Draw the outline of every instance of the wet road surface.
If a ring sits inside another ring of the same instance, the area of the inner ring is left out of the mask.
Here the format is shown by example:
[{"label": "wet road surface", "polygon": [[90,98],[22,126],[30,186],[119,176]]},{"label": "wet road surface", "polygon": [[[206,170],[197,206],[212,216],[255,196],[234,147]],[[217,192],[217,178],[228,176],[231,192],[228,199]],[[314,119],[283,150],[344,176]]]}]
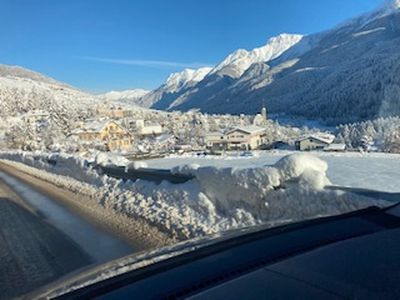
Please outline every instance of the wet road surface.
[{"label": "wet road surface", "polygon": [[80,268],[91,265],[99,264],[134,252],[133,246],[129,245],[78,216],[59,204],[44,193],[40,193],[21,181],[0,170],[0,299],[7,299],[24,294]]}]

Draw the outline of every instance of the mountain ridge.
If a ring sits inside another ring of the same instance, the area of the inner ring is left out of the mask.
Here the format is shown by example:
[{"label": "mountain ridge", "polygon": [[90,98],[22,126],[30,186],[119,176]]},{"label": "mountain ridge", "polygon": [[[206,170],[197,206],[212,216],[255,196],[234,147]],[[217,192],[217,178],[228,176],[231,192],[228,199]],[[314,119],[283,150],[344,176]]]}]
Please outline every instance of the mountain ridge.
[{"label": "mountain ridge", "polygon": [[[265,45],[251,50],[250,51],[242,49],[237,50],[230,54],[226,58],[213,68],[207,68],[206,72],[201,72],[202,76],[199,76],[196,81],[192,81],[188,84],[183,85],[175,89],[169,88],[169,79],[177,74],[182,74],[182,72],[178,73],[173,73],[162,86],[142,98],[142,105],[157,109],[171,109],[175,106],[181,104],[180,100],[186,98],[190,93],[194,93],[200,88],[205,88],[209,90],[221,89],[229,85],[235,79],[241,76],[246,69],[252,64],[258,62],[272,59],[278,56],[292,46],[300,41],[304,36],[296,34],[282,34],[275,37],[270,38]],[[201,68],[194,72],[200,72]]]},{"label": "mountain ridge", "polygon": [[203,83],[212,76],[207,76],[192,89],[173,101],[168,110],[186,110],[197,108],[204,112],[215,113],[255,113],[264,101],[271,112],[293,116],[320,120],[332,124],[336,124],[360,121],[373,118],[400,114],[399,96],[400,82],[399,76],[400,60],[399,54],[400,28],[399,0],[395,0],[371,12],[352,19],[330,30],[306,36],[279,56],[267,62],[260,62],[253,64],[238,78],[214,78],[215,89],[207,90],[210,83]]},{"label": "mountain ridge", "polygon": [[159,109],[165,106],[170,100],[178,97],[182,94],[187,90],[199,82],[208,74],[211,69],[210,67],[204,67],[196,70],[190,69],[186,69],[180,72],[173,73],[167,78],[166,82],[156,89],[142,97],[138,100],[138,104],[145,107],[151,107],[155,109]]}]

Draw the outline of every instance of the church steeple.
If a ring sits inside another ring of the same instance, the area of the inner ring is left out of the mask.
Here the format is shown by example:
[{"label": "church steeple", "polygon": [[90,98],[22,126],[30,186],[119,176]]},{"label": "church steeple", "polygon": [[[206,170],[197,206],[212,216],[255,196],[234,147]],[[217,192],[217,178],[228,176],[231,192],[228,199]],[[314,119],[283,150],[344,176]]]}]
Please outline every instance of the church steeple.
[{"label": "church steeple", "polygon": [[261,111],[261,115],[266,121],[267,119],[267,109],[266,109],[264,101],[263,100],[263,105]]}]

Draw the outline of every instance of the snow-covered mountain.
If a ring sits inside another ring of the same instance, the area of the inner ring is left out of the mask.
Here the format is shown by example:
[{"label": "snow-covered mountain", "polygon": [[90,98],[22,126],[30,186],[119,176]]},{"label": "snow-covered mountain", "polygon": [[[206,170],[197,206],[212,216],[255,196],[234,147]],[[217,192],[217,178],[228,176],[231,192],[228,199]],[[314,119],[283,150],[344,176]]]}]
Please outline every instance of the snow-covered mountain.
[{"label": "snow-covered mountain", "polygon": [[[146,104],[158,109],[170,109],[185,102],[193,94],[199,93],[201,99],[205,93],[207,97],[231,84],[232,80],[240,77],[250,65],[259,62],[268,61],[277,57],[290,47],[297,43],[302,39],[302,35],[292,34],[282,34],[269,40],[264,46],[249,51],[240,49],[227,56],[223,61],[213,68],[203,68],[196,71],[199,76],[196,76],[196,80],[191,79],[190,84],[179,84],[180,78],[190,78],[191,73],[185,74],[188,71],[186,70],[181,73],[175,73],[170,76],[165,84],[155,91],[156,98],[150,94],[144,97]],[[167,87],[168,92],[164,92],[166,86],[179,87],[174,91],[171,92]],[[189,82],[185,79],[183,79],[184,82]]]},{"label": "snow-covered mountain", "polygon": [[139,99],[144,96],[150,92],[149,90],[139,89],[131,89],[133,90],[114,91],[106,92],[108,93],[98,95],[98,96],[101,100],[108,101],[113,101],[122,102],[130,104],[136,104]]},{"label": "snow-covered mountain", "polygon": [[210,72],[211,68],[207,67],[203,67],[205,68],[200,68],[196,70],[190,69],[185,69],[184,71],[176,73],[172,73],[168,78],[166,82],[166,84],[169,88],[171,92],[176,92],[189,85],[192,83],[195,83],[200,81]]},{"label": "snow-covered mountain", "polygon": [[[165,106],[153,105],[159,108],[186,110],[199,107],[204,112],[225,113],[256,113],[263,102],[267,103],[270,112],[321,120],[334,124],[370,119],[382,116],[400,115],[400,0],[393,0],[373,11],[345,22],[328,31],[302,37],[297,35],[286,35],[270,40],[268,44],[279,45],[275,54],[252,60],[257,49],[249,52],[240,50],[231,55],[214,69],[201,81]],[[286,42],[278,40],[286,38]]]},{"label": "snow-covered mountain", "polygon": [[223,76],[228,76],[234,78],[239,78],[252,64],[260,62],[266,62],[277,57],[289,48],[298,43],[303,37],[302,35],[294,34],[282,34],[278,36],[270,38],[264,46],[248,51],[244,49],[240,49],[234,52],[224,59],[223,61],[210,71],[209,75],[216,74]]},{"label": "snow-covered mountain", "polygon": [[145,107],[161,108],[168,107],[169,103],[174,100],[186,91],[199,82],[212,70],[208,67],[204,67],[196,70],[190,69],[186,69],[181,72],[173,73],[168,77],[165,83],[158,88],[151,92],[145,95],[137,101],[138,104]]},{"label": "snow-covered mountain", "polygon": [[97,101],[96,97],[78,90],[66,84],[57,81],[51,78],[30,70],[15,66],[0,65],[0,114],[4,116],[17,116],[33,110],[52,111],[56,111],[60,114],[67,114],[75,110],[83,112],[85,107],[90,108]]}]

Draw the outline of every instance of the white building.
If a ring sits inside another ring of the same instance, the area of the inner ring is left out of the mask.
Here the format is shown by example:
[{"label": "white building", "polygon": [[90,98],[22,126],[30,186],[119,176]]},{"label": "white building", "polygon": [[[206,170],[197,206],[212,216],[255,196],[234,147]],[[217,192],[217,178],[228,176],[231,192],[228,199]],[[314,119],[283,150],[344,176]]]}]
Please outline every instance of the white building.
[{"label": "white building", "polygon": [[138,131],[138,135],[144,136],[153,135],[158,135],[162,134],[162,127],[160,124],[153,122],[154,123],[148,122],[143,121],[145,120],[137,120],[136,123],[136,127]]},{"label": "white building", "polygon": [[256,114],[253,120],[253,125],[262,127],[266,126],[268,122],[267,121],[267,111],[265,107],[266,106],[263,106],[260,113]]},{"label": "white building", "polygon": [[253,150],[258,148],[265,143],[266,139],[266,134],[265,129],[254,125],[246,126],[237,127],[228,131],[224,133],[218,132],[213,132],[206,135],[206,144],[209,149],[216,150]]}]

